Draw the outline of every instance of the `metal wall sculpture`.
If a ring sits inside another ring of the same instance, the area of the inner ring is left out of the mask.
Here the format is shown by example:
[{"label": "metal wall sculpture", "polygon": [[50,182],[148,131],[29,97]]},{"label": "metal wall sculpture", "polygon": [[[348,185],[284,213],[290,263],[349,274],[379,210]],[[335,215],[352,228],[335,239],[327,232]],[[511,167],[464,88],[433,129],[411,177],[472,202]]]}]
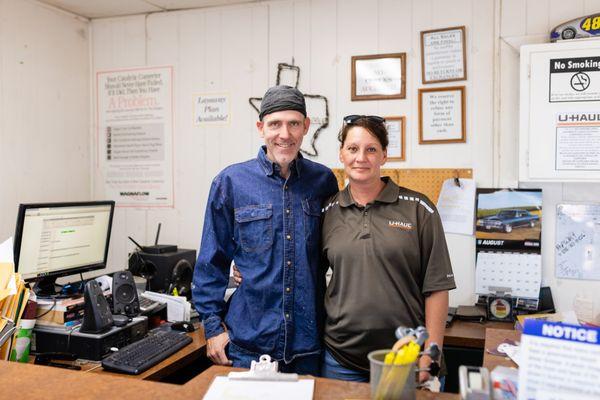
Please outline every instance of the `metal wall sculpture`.
[{"label": "metal wall sculpture", "polygon": [[[329,116],[328,101],[325,96],[312,94],[304,94],[307,110],[307,114],[311,120],[310,130],[307,134],[310,140],[304,140],[300,151],[304,154],[310,157],[318,157],[318,150],[316,144],[319,137],[323,129],[327,128],[329,124]],[[297,88],[300,80],[300,67],[285,63],[279,63],[277,66],[277,76],[276,85],[280,85],[285,84]],[[250,105],[259,113],[262,98],[252,96],[249,100]]]}]

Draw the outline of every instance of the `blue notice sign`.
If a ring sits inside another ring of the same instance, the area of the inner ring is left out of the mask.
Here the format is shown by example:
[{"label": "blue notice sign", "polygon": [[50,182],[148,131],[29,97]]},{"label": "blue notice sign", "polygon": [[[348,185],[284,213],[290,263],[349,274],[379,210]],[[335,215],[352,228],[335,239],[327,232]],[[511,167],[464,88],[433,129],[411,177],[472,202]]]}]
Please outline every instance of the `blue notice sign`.
[{"label": "blue notice sign", "polygon": [[525,324],[523,334],[550,338],[582,343],[593,344],[600,345],[600,328],[587,327],[551,322],[535,320],[525,320]]},{"label": "blue notice sign", "polygon": [[519,350],[519,385],[518,400],[600,400],[600,342],[600,329],[596,328],[551,322],[536,320],[526,320]]}]

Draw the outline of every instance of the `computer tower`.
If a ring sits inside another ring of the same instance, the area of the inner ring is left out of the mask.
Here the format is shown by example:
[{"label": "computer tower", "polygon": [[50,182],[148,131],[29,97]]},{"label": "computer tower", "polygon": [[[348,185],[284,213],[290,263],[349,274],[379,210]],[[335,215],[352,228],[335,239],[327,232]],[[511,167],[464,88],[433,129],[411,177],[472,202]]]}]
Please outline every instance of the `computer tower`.
[{"label": "computer tower", "polygon": [[82,333],[77,328],[71,331],[59,330],[41,326],[35,326],[32,339],[32,351],[37,353],[56,352],[67,352],[76,354],[77,357],[92,360],[100,360],[111,353],[111,348],[120,348],[137,341],[143,338],[148,333],[148,318],[144,316],[135,317],[126,326],[120,327],[112,326],[108,331],[96,334],[92,333]]}]

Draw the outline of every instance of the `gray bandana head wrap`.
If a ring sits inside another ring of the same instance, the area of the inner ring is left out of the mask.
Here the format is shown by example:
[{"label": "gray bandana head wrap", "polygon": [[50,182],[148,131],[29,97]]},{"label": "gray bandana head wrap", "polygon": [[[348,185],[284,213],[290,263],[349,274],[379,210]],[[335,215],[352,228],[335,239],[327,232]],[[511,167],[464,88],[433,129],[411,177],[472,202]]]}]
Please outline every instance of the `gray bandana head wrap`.
[{"label": "gray bandana head wrap", "polygon": [[297,89],[286,85],[280,85],[269,88],[262,99],[259,119],[262,121],[265,115],[278,111],[291,110],[301,112],[306,118],[306,107],[303,94]]}]

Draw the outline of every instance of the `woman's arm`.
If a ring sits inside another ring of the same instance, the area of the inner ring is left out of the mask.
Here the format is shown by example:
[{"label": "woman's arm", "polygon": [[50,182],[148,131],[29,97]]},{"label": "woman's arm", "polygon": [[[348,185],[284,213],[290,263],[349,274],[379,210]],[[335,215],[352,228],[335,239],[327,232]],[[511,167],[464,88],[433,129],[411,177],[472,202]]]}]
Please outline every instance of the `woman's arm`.
[{"label": "woman's arm", "polygon": [[[430,343],[436,343],[439,347],[441,352],[443,345],[445,325],[448,309],[448,291],[446,290],[433,292],[425,298],[425,322],[426,328],[429,334],[429,338],[425,344],[425,350]],[[429,356],[424,356],[420,358],[419,367],[424,368],[428,367],[432,360]],[[420,372],[419,377],[419,381],[422,382],[428,380],[430,376],[428,372]]]}]

